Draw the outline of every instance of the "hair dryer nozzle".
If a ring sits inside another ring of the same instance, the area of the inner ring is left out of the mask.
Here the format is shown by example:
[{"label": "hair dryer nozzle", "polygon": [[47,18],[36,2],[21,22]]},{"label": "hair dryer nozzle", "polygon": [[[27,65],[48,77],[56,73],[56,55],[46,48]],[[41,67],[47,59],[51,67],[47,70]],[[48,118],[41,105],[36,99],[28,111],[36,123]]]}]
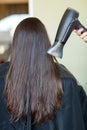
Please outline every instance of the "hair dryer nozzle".
[{"label": "hair dryer nozzle", "polygon": [[50,48],[49,49],[47,52],[49,54],[56,57],[62,58],[63,54],[63,44],[59,42],[58,43],[54,43],[54,45]]}]

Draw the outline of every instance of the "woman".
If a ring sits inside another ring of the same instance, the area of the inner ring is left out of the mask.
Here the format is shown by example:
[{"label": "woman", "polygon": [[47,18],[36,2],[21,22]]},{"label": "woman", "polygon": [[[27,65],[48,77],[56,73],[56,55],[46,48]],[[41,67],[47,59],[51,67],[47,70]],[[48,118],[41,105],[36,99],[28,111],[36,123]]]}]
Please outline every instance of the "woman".
[{"label": "woman", "polygon": [[[1,107],[0,108],[0,130],[5,130],[3,129],[10,130],[52,130],[87,130],[87,96],[85,92],[82,87],[78,85],[76,80],[72,74],[62,65],[59,64],[54,57],[50,56],[47,52],[47,51],[51,45],[50,42],[47,32],[44,25],[39,19],[35,18],[27,18],[20,22],[15,31],[13,39],[11,58],[10,63],[6,63],[0,66],[1,74],[0,81],[1,83],[0,88],[1,86],[0,103]],[[4,90],[4,94],[3,96],[3,92]],[[5,88],[4,86],[5,83]]]}]

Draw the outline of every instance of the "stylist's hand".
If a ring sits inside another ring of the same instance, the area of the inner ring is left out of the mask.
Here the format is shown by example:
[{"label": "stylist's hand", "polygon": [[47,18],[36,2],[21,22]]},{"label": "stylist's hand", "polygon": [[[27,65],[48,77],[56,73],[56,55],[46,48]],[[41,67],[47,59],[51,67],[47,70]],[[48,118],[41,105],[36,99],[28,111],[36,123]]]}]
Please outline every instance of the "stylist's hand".
[{"label": "stylist's hand", "polygon": [[83,41],[87,43],[87,31],[83,32],[84,30],[85,29],[81,28],[78,30],[74,30],[75,33],[79,36],[80,36],[81,39],[83,39]]}]

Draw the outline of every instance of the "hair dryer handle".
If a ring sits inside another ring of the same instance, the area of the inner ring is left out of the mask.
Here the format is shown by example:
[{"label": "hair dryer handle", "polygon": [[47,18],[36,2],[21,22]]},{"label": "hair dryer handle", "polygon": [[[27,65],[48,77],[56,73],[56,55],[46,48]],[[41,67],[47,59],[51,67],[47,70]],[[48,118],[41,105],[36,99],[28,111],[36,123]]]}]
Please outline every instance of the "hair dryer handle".
[{"label": "hair dryer handle", "polygon": [[78,19],[77,18],[75,25],[75,29],[77,29],[77,30],[81,28],[85,29],[84,30],[82,33],[86,31],[87,31],[87,28],[86,28],[82,25]]}]

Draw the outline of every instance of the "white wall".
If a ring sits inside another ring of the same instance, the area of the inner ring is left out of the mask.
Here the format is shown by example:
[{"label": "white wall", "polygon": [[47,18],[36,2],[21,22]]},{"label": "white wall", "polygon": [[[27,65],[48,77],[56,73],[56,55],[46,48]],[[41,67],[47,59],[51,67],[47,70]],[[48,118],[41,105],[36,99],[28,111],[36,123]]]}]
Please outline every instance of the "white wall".
[{"label": "white wall", "polygon": [[[60,22],[62,16],[66,9],[66,8],[70,7],[76,9],[80,13],[79,15],[79,19],[81,23],[87,27],[87,14],[86,16],[87,8],[87,0],[60,0],[62,1],[54,0],[33,0],[33,16],[40,18],[43,23],[44,23],[46,27],[50,38],[53,45],[53,43],[56,33],[57,29]],[[63,57],[62,59],[58,59],[60,63],[63,63],[75,76],[81,85],[86,89],[87,85],[87,57],[86,59],[87,53],[87,44],[84,43],[76,34],[72,33],[69,38],[64,48]]]}]

